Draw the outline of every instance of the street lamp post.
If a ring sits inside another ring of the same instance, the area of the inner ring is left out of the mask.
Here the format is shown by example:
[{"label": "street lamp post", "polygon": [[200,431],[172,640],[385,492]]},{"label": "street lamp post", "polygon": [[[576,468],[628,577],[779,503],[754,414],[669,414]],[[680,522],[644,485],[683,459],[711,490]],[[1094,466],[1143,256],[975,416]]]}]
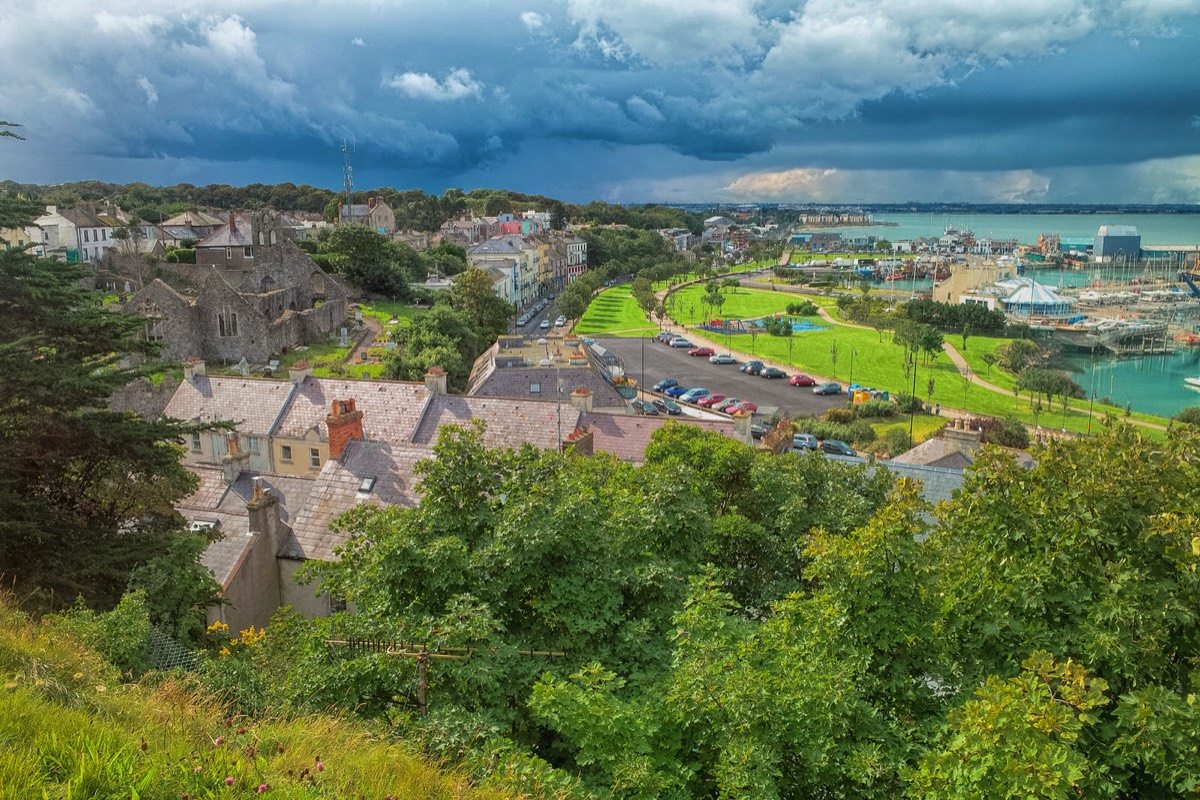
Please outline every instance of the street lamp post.
[{"label": "street lamp post", "polygon": [[853,372],[854,358],[856,354],[856,350],[852,347],[850,355],[849,376],[849,381],[850,385],[853,385]]}]

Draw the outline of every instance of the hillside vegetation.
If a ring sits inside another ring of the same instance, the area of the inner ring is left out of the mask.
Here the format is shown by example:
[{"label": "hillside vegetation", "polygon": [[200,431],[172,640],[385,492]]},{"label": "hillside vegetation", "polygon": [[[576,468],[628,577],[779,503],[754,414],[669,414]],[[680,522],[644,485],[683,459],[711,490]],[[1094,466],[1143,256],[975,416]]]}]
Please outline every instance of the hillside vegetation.
[{"label": "hillside vegetation", "polygon": [[231,715],[221,703],[205,696],[185,677],[162,676],[130,684],[93,651],[72,641],[54,622],[35,623],[14,609],[11,597],[0,597],[0,795],[5,800],[56,798],[136,798],[140,800],[255,797],[298,798],[492,798],[529,796],[523,793],[474,788],[464,778],[441,771],[418,757],[407,743],[387,740],[378,730],[344,718],[313,715],[288,717]]}]

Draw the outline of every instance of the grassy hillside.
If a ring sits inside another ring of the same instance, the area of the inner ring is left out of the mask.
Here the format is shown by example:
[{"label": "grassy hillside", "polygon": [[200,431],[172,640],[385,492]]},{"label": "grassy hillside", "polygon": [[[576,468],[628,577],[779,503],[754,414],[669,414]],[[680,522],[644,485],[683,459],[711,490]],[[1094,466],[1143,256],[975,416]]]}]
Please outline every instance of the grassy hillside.
[{"label": "grassy hillside", "polygon": [[0,799],[9,800],[52,798],[128,798],[166,800],[185,798],[496,798],[528,795],[472,787],[467,780],[431,766],[404,743],[387,741],[379,732],[345,719],[329,717],[230,717],[219,703],[203,696],[182,676],[128,684],[95,653],[68,640],[51,625],[31,623],[0,596]]}]

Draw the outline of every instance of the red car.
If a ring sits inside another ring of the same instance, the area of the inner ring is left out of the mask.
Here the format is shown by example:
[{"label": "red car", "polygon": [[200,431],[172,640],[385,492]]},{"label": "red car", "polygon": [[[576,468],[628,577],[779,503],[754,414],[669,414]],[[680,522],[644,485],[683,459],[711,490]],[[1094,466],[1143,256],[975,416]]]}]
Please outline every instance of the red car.
[{"label": "red car", "polygon": [[714,349],[710,347],[698,347],[688,351],[688,355],[696,357],[701,356],[705,357],[714,355]]},{"label": "red car", "polygon": [[755,403],[748,401],[744,401],[726,409],[726,413],[734,414],[740,412],[746,412],[753,413],[757,411],[759,407]]},{"label": "red car", "polygon": [[719,394],[711,394],[697,401],[696,405],[700,407],[709,408],[725,400],[727,395]]},{"label": "red car", "polygon": [[812,386],[816,384],[813,378],[805,374],[796,374],[789,379],[789,384],[793,386]]}]

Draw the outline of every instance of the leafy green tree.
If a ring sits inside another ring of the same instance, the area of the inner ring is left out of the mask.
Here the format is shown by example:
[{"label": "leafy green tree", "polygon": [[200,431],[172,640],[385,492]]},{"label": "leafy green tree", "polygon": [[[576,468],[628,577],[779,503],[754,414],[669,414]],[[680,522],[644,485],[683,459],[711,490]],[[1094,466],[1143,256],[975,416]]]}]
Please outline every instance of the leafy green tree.
[{"label": "leafy green tree", "polygon": [[365,291],[383,294],[394,299],[405,299],[411,294],[409,283],[417,277],[413,269],[420,261],[409,247],[405,254],[385,236],[363,225],[346,224],[336,226],[323,245],[324,251],[332,257],[332,261],[341,275]]},{"label": "leafy green tree", "polygon": [[449,293],[451,306],[457,310],[469,314],[481,327],[485,338],[493,339],[505,331],[514,312],[512,305],[499,297],[496,293],[495,285],[490,275],[482,270],[472,268],[454,277]]},{"label": "leafy green tree", "polygon": [[397,328],[391,335],[398,348],[385,359],[384,374],[388,378],[404,380],[421,380],[429,368],[437,366],[445,370],[452,385],[460,389],[464,388],[474,361],[490,344],[492,340],[472,313],[443,304],[439,304],[416,317],[408,327]]},{"label": "leafy green tree", "polygon": [[1100,766],[1079,746],[1098,721],[1097,711],[1111,702],[1104,694],[1107,684],[1101,679],[1089,677],[1087,669],[1069,660],[1058,664],[1050,652],[1037,651],[1023,662],[1023,672],[1011,679],[990,678],[970,702],[951,712],[943,743],[926,757],[911,783],[911,796],[925,798],[1043,798],[1061,800],[1078,797],[1112,796],[1112,785]]},{"label": "leafy green tree", "polygon": [[990,367],[999,361],[999,357],[993,352],[988,352],[981,355],[980,358],[985,364],[987,368],[986,373],[986,377],[990,378]]}]

